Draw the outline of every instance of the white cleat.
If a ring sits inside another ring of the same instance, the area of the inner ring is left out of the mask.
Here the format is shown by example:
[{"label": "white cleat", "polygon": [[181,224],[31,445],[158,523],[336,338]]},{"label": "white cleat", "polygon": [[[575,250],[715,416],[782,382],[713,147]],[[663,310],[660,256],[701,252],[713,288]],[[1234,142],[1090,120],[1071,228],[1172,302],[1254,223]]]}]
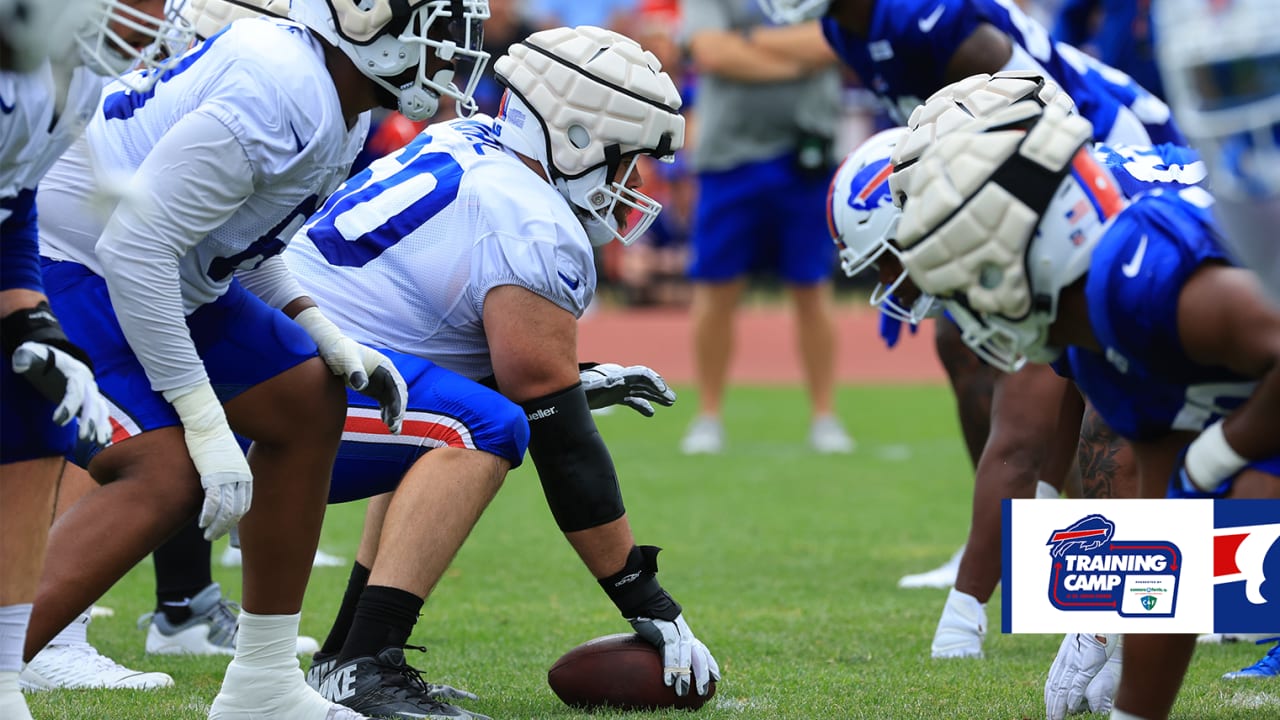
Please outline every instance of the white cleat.
[{"label": "white cleat", "polygon": [[812,423],[809,438],[809,442],[812,449],[820,454],[850,454],[856,449],[856,443],[848,434],[839,419],[832,414],[815,419]]},{"label": "white cleat", "polygon": [[965,547],[961,546],[946,563],[934,569],[921,573],[903,576],[898,582],[898,587],[907,589],[924,588],[949,588],[954,585]]},{"label": "white cleat", "polygon": [[41,691],[59,689],[135,689],[148,690],[174,686],[172,676],[159,672],[147,672],[130,669],[103,655],[89,643],[72,643],[46,646],[23,669],[19,675],[19,682],[24,691]]},{"label": "white cleat", "polygon": [[959,658],[983,658],[982,646],[987,627],[985,607],[972,596],[952,588],[949,594],[937,627],[931,647],[931,656],[936,659]]},{"label": "white cleat", "polygon": [[692,424],[683,439],[681,445],[681,452],[686,455],[719,454],[723,452],[724,446],[724,432],[722,424],[718,418],[711,416],[699,416]]},{"label": "white cleat", "polygon": [[330,702],[306,684],[301,670],[296,666],[287,672],[242,668],[234,660],[229,665],[220,691],[211,705],[208,720],[368,720],[365,716],[344,706]]}]

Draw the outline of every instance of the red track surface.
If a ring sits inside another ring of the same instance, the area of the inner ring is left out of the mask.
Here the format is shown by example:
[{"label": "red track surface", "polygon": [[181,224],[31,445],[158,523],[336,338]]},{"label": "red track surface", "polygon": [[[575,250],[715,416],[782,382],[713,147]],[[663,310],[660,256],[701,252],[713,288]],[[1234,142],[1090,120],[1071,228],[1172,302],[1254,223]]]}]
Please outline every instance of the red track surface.
[{"label": "red track surface", "polygon": [[[687,310],[615,310],[607,309],[592,312],[580,322],[579,344],[581,359],[647,365],[659,371],[669,382],[685,384],[693,382],[692,334]],[[838,337],[837,378],[840,383],[945,383],[945,376],[933,348],[931,324],[926,324],[915,337],[905,331],[896,348],[888,350],[878,335],[878,316],[870,310],[841,307],[837,309]],[[742,308],[737,317],[737,346],[729,380],[734,383],[767,384],[794,384],[802,382],[801,364],[797,354],[793,325],[787,307]]]}]

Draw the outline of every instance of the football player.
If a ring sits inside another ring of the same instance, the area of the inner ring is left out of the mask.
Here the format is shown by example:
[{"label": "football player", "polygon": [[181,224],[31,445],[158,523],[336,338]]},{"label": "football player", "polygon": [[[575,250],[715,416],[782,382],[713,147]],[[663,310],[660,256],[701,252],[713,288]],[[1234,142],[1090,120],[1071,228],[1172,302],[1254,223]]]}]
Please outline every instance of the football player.
[{"label": "football player", "polygon": [[[1057,497],[1057,490],[1043,481],[1060,484],[1077,437],[1089,431],[1081,427],[1078,395],[1046,367],[1020,367],[1016,359],[995,355],[983,349],[978,354],[989,364],[1015,373],[997,376],[992,408],[992,434],[977,467],[971,546],[982,551],[965,555],[966,572],[957,580],[937,629],[932,650],[935,657],[979,655],[986,626],[984,606],[1000,577],[999,499],[1008,495]],[[900,211],[894,204],[891,188],[910,175],[912,164],[929,141],[982,114],[1027,98],[1072,109],[1072,101],[1053,83],[1029,72],[1002,72],[992,76],[980,75],[942,89],[911,117],[912,130],[897,127],[867,139],[842,165],[832,185],[829,221],[846,272],[856,273],[876,266],[882,279],[873,296],[885,311],[912,323],[941,312],[943,306],[927,294],[921,294],[902,269],[900,251],[893,243]],[[1165,184],[1190,185],[1204,179],[1203,167],[1188,149],[1168,145],[1152,148],[1098,145],[1094,152],[1123,179],[1125,192],[1134,196]],[[1092,488],[1091,494],[1132,494],[1120,488]],[[964,309],[949,308],[964,329]],[[911,299],[910,303],[895,303],[894,294]],[[1064,412],[1044,411],[1062,407]]]},{"label": "football player", "polygon": [[[22,647],[45,551],[63,458],[77,437],[106,443],[111,436],[106,407],[98,393],[88,355],[63,330],[47,302],[38,259],[35,189],[48,168],[79,134],[96,105],[105,76],[115,75],[137,63],[162,70],[160,39],[181,38],[181,29],[165,16],[162,0],[124,4],[109,0],[56,3],[0,2],[0,130],[0,303],[4,366],[0,373],[3,418],[0,448],[0,544],[6,549],[0,583],[0,717],[31,717],[18,689]],[[173,683],[166,674],[134,672],[99,654],[80,637],[76,647],[81,681],[97,686],[150,687]]]},{"label": "football player", "polygon": [[[650,399],[667,404],[675,398],[658,378],[647,382],[624,368],[593,368],[581,376],[577,360],[577,324],[597,289],[592,247],[616,240],[629,244],[644,232],[662,207],[639,190],[638,156],[669,159],[685,140],[679,93],[655,57],[626,36],[586,25],[542,31],[513,46],[495,65],[496,78],[507,87],[499,115],[433,125],[402,150],[375,162],[334,193],[283,255],[310,295],[331,308],[335,321],[359,341],[397,353],[419,356],[473,380],[486,380],[521,408],[529,423],[529,450],[557,525],[625,619],[662,652],[665,682],[676,694],[705,693],[720,671],[713,657],[692,632],[679,605],[656,580],[658,548],[635,545],[611,456],[593,421],[589,389],[625,394],[636,381],[651,386]],[[332,696],[359,703],[347,694],[406,674],[400,648],[412,630],[424,593],[390,583],[382,567],[421,574],[429,591],[498,488],[498,482],[464,483],[437,473],[421,492],[439,501],[424,504],[396,491],[378,543],[379,514],[374,503],[340,614],[311,676]],[[390,524],[419,523],[429,529],[412,536],[390,531]],[[377,305],[356,300],[371,292],[381,293]]]},{"label": "football player", "polygon": [[[1121,72],[1096,61],[1070,45],[1052,42],[1047,31],[1009,0],[905,0],[890,2],[869,0],[759,0],[777,21],[788,22],[819,15],[829,45],[885,103],[890,113],[905,124],[917,105],[946,85],[979,74],[1022,70],[1053,79],[1075,102],[1077,111],[1092,122],[1099,141],[1139,146],[1183,142],[1166,105]],[[955,392],[966,443],[976,471],[991,435],[991,404],[999,372],[967,351],[953,322],[934,323],[936,348]],[[902,579],[901,586],[959,584],[970,589],[950,594],[939,628],[961,618],[969,629],[949,640],[935,637],[935,655],[950,657],[978,656],[982,641],[971,631],[980,607],[998,582],[998,554],[986,560],[964,560],[966,553],[960,553],[942,568]],[[1127,483],[1126,449],[1115,435],[1088,410],[1083,425],[1081,456],[1092,461],[1080,466],[1092,484],[1115,487]],[[970,540],[985,553],[999,544],[999,497],[1030,497],[1033,481],[976,488]],[[1010,449],[1024,458],[1015,467],[1034,468],[1045,447]],[[1029,395],[1012,403],[1033,414],[1056,406]],[[1046,376],[1045,396],[1053,393],[1054,379]]]},{"label": "football player", "polygon": [[[104,487],[86,496],[55,526],[27,640],[27,655],[194,514],[211,540],[238,523],[244,551],[244,598],[236,649],[209,717],[352,718],[360,715],[327,701],[305,685],[294,653],[302,598],[319,532],[332,466],[346,412],[345,384],[375,398],[382,423],[397,432],[404,417],[405,381],[387,358],[350,340],[302,293],[278,256],[292,233],[343,178],[363,139],[370,109],[383,104],[418,119],[430,116],[446,96],[466,106],[471,83],[462,81],[454,62],[465,57],[478,72],[487,56],[480,49],[480,23],[488,15],[485,0],[431,0],[416,2],[294,0],[290,20],[239,20],[185,53],[159,77],[138,73],[106,88],[84,138],[52,168],[39,195],[54,221],[40,229],[44,279],[51,303],[100,368],[99,383],[111,406],[115,443],[94,455],[88,469]],[[124,202],[109,205],[106,219],[94,211],[106,184],[123,187]],[[126,83],[138,77],[155,78],[152,87],[140,92]],[[255,441],[246,460],[232,431]]]},{"label": "football player", "polygon": [[[967,344],[1009,357],[1055,363],[1056,370],[1074,380],[1109,425],[1130,442],[1139,472],[1141,497],[1280,497],[1280,436],[1273,431],[1280,418],[1280,312],[1269,305],[1254,274],[1230,264],[1210,215],[1213,200],[1203,188],[1164,189],[1127,199],[1112,173],[1089,152],[1093,130],[1086,119],[1053,105],[1023,102],[994,113],[976,125],[947,134],[924,150],[905,190],[908,198],[896,234],[906,269],[920,289],[949,299],[983,329],[963,335]],[[1129,635],[1112,718],[1158,720],[1168,716],[1196,643],[1191,635]]]}]

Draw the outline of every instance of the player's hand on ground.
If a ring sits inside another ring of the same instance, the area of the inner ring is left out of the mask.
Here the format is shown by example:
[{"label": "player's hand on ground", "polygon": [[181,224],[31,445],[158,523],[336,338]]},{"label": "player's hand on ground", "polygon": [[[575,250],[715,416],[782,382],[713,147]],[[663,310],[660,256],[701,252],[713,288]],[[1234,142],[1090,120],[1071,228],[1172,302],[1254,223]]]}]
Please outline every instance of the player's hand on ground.
[{"label": "player's hand on ground", "polygon": [[16,348],[11,359],[14,372],[24,377],[48,400],[56,405],[52,419],[59,425],[65,425],[73,419],[78,421],[77,433],[80,439],[105,446],[111,439],[110,421],[106,403],[100,395],[87,357],[79,358],[67,351],[42,342],[28,340]]},{"label": "player's hand on ground", "polygon": [[719,681],[721,676],[718,664],[706,646],[695,637],[681,614],[672,621],[639,617],[630,619],[632,626],[639,635],[659,649],[663,659],[664,673],[664,683],[675,690],[676,694],[682,696],[689,694],[691,685],[698,695],[707,695],[711,680]]},{"label": "player's hand on ground", "polygon": [[1113,708],[1115,694],[1118,686],[1122,660],[1122,652],[1123,648],[1121,642],[1103,667],[1086,688],[1085,695],[1088,711],[1094,713],[1109,713]]},{"label": "player's hand on ground", "polygon": [[[1120,636],[1106,634],[1072,633],[1065,636],[1049,672],[1044,691],[1047,720],[1061,720],[1068,715],[1087,711],[1091,705],[1087,695],[1090,685],[1106,664]],[[1101,695],[1104,689],[1100,686],[1094,695]]]},{"label": "player's hand on ground", "polygon": [[580,378],[591,409],[600,409],[618,404],[630,407],[646,417],[652,417],[655,413],[652,403],[670,407],[675,403],[676,395],[658,373],[647,366],[637,365],[625,367],[612,363],[585,363],[580,366]]},{"label": "player's hand on ground", "polygon": [[316,344],[321,357],[334,374],[342,377],[348,387],[376,400],[381,408],[383,421],[393,434],[399,434],[405,413],[407,398],[407,384],[390,359],[381,353],[358,343],[348,337],[317,308],[312,307],[303,310],[294,318],[308,333]]},{"label": "player's hand on ground", "polygon": [[249,510],[252,502],[253,477],[244,455],[229,426],[221,404],[209,383],[205,381],[195,385],[163,392],[164,396],[175,408],[183,424],[184,436],[188,451],[199,474],[205,497],[198,520],[207,541],[215,540],[230,531]]}]

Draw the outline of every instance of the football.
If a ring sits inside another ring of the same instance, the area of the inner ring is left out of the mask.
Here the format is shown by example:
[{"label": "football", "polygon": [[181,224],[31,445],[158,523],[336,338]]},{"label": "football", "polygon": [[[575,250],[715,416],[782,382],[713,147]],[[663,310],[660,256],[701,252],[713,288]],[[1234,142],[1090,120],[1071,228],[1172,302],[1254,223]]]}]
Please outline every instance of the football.
[{"label": "football", "polygon": [[677,696],[673,688],[664,685],[662,659],[657,649],[638,635],[622,633],[593,639],[572,649],[557,660],[548,672],[548,685],[566,705],[585,709],[604,708],[628,710],[649,710],[669,708],[696,710],[715,694],[715,680],[711,681],[707,696],[697,695],[692,689],[686,697]]}]

